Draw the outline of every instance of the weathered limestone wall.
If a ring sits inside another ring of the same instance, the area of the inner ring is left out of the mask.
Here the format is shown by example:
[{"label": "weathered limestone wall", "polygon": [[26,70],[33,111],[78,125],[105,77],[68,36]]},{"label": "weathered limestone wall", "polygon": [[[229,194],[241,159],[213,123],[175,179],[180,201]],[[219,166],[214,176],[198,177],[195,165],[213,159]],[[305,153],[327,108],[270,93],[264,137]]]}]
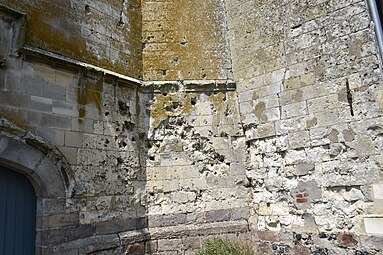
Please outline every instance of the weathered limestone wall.
[{"label": "weathered limestone wall", "polygon": [[[66,196],[42,199],[37,206],[38,226],[36,244],[40,245],[38,252],[45,254],[83,254],[87,253],[98,254],[98,250],[107,250],[111,254],[122,254],[127,249],[143,249],[143,244],[137,248],[126,246],[132,242],[141,242],[149,238],[146,231],[137,232],[133,230],[145,229],[147,225],[145,202],[146,163],[145,130],[145,121],[138,99],[138,85],[134,84],[87,69],[35,56],[9,54],[15,50],[10,47],[4,49],[3,45],[11,45],[8,40],[14,36],[14,18],[3,12],[0,17],[0,29],[6,36],[0,37],[2,52],[6,55],[5,63],[0,70],[0,116],[20,127],[44,138],[64,155],[71,170],[70,188]],[[8,132],[7,126],[1,125],[1,131]],[[41,181],[51,183],[49,175]],[[24,155],[26,161],[30,156]]]},{"label": "weathered limestone wall", "polygon": [[55,53],[122,74],[137,78],[142,78],[141,15],[141,2],[137,0],[117,0],[99,1],[89,0],[85,1],[75,0],[63,0],[59,2],[46,0],[22,0],[18,1],[10,0],[1,0],[0,4],[25,13],[26,15],[25,42],[27,46]]},{"label": "weathered limestone wall", "polygon": [[231,79],[231,68],[229,48],[226,32],[226,24],[224,2],[219,0],[200,0],[196,1],[182,0],[169,0],[165,1],[153,0],[142,0],[142,6],[143,56],[144,80],[188,80],[211,79]]},{"label": "weathered limestone wall", "polygon": [[227,6],[234,79],[237,83],[237,89],[246,140],[246,175],[252,190],[251,199],[251,227],[255,232],[253,238],[258,239],[264,254],[310,254],[374,254],[382,248],[374,235],[382,233],[381,225],[383,221],[381,198],[383,161],[382,155],[382,140],[383,86],[373,31],[364,1],[285,1],[227,0]]},{"label": "weathered limestone wall", "polygon": [[163,83],[155,92],[150,109],[149,142],[148,159],[146,164],[148,203],[148,225],[155,254],[173,254],[173,252],[186,250],[190,254],[202,244],[203,236],[222,233],[246,232],[248,228],[248,192],[244,185],[244,152],[245,146],[234,84],[203,84],[183,83],[167,84]]},{"label": "weathered limestone wall", "polygon": [[[180,1],[145,0],[141,3],[136,1],[64,1],[58,5],[45,1],[14,1],[2,0],[1,4],[26,12],[26,28],[21,15],[0,7],[0,164],[3,160],[4,143],[15,140],[43,152],[27,135],[34,134],[62,153],[68,162],[68,183],[64,197],[40,198],[38,205],[38,223],[37,247],[42,254],[193,254],[212,234],[251,239],[261,254],[378,254],[382,252],[383,197],[382,166],[382,138],[383,88],[377,50],[365,2],[360,0],[346,1],[321,0],[313,1],[236,0]],[[27,50],[17,51],[22,46],[35,47],[117,72],[112,75]],[[22,135],[17,135],[5,119],[24,130]],[[121,74],[138,78],[135,82]]]}]

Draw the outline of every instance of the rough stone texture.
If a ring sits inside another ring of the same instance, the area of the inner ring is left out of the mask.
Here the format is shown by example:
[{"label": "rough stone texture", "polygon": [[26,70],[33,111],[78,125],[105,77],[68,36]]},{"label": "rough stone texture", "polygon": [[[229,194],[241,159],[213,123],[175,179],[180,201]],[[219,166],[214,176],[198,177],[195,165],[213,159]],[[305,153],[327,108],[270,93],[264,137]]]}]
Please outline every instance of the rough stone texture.
[{"label": "rough stone texture", "polygon": [[186,0],[170,0],[164,1],[142,0],[142,19],[143,65],[144,71],[143,76],[145,80],[188,80],[211,79],[231,79],[231,69],[230,55],[227,32],[224,1],[214,0],[205,1],[205,0],[192,1]]},{"label": "rough stone texture", "polygon": [[[150,114],[152,118],[149,129],[150,148],[148,152],[147,171],[148,211],[149,215],[176,213],[190,214],[191,213],[242,207],[246,206],[247,192],[243,186],[244,176],[240,166],[243,158],[245,144],[242,135],[235,94],[231,91],[214,92],[203,94],[178,91],[176,93],[156,94],[154,96]],[[211,222],[215,218],[223,220],[230,220],[230,215],[224,211],[206,215],[206,220]]]},{"label": "rough stone texture", "polygon": [[[38,1],[22,0],[18,1],[8,0],[1,0],[0,4],[9,7],[26,14],[26,20],[25,41],[26,45],[52,52],[123,74],[142,79],[141,33],[141,2],[137,0],[128,0],[118,1],[114,0],[104,1],[92,1],[68,0],[62,1],[58,4],[48,1]],[[39,70],[44,72],[44,66]]]},{"label": "rough stone texture", "polygon": [[[380,123],[383,110],[379,104],[382,81],[374,35],[364,1],[275,1],[271,0],[257,1],[251,0],[245,1],[230,0],[226,1],[234,79],[237,83],[237,89],[246,142],[246,175],[252,190],[251,220],[254,231],[274,231],[278,236],[271,247],[275,254],[345,254],[349,252],[357,254],[369,254],[354,234],[365,233],[363,225],[371,219],[363,220],[368,214],[381,214],[381,200],[374,200],[371,195],[372,183],[380,184],[382,167],[381,152]],[[312,234],[312,243],[303,246],[292,246],[290,238],[286,238],[284,231],[308,232],[338,233],[338,244],[323,242],[323,237]],[[346,83],[349,84],[354,115],[351,115]],[[368,231],[372,231],[370,225],[366,225]],[[374,192],[379,196],[377,185]]]},{"label": "rough stone texture", "polygon": [[[0,9],[0,164],[9,161],[22,162],[20,171],[27,175],[35,171],[49,187],[67,191],[50,197],[38,196],[37,211],[39,227],[36,240],[36,254],[194,254],[208,238],[217,235],[247,239],[260,254],[381,254],[382,248],[380,234],[383,215],[381,171],[383,164],[382,149],[383,91],[379,58],[372,28],[365,2],[360,0],[346,1],[321,0],[305,1],[246,0],[206,1],[65,1],[57,6],[47,2],[5,0],[0,3],[26,12],[26,17],[5,8]],[[26,44],[116,71],[111,74],[45,55],[33,54],[29,51],[18,51],[24,18],[26,18]],[[59,173],[50,175],[43,171],[53,165],[62,172],[63,181],[54,186]],[[7,149],[11,143],[22,143],[18,151]],[[53,9],[48,15],[40,15],[48,9]],[[145,80],[133,80],[121,74]]]}]

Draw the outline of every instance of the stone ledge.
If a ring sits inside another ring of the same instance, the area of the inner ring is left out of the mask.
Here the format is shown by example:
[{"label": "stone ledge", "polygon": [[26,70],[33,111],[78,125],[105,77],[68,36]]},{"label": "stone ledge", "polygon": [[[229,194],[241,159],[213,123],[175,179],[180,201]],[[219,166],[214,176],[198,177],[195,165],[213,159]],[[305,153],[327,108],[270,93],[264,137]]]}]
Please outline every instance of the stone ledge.
[{"label": "stone ledge", "polygon": [[183,213],[178,213],[162,215],[148,215],[148,223],[149,227],[159,227],[174,226],[184,224],[199,224],[217,222],[236,221],[243,220],[247,220],[249,216],[249,208],[232,208],[228,209],[213,210],[204,212],[191,213],[187,214]]},{"label": "stone ledge", "polygon": [[207,92],[219,92],[236,91],[236,85],[235,81],[231,80],[188,80],[176,81],[147,81],[142,83],[142,87],[140,88],[143,93],[148,93],[152,92],[156,94],[165,93],[171,93],[182,92],[191,93],[196,92],[194,93]]},{"label": "stone ledge", "polygon": [[102,235],[90,236],[86,238],[76,240],[64,243],[54,246],[43,247],[43,250],[48,254],[87,254],[101,250],[106,250],[111,249],[130,244],[144,242],[149,240],[149,233],[147,229],[138,230],[123,232],[116,234]]},{"label": "stone ledge", "polygon": [[96,234],[102,235],[106,234],[119,233],[125,231],[130,231],[147,227],[147,217],[139,217],[141,218],[136,218],[121,220],[108,221],[104,222],[100,222],[95,224],[96,228]]},{"label": "stone ledge", "polygon": [[196,225],[194,224],[176,226],[166,227],[149,228],[150,235],[152,240],[159,239],[164,239],[177,238],[189,236],[213,235],[218,234],[235,233],[248,232],[249,230],[248,226],[248,222],[244,220],[240,221],[229,221],[225,222],[205,223]]},{"label": "stone ledge", "polygon": [[24,45],[19,51],[24,54],[28,55],[32,55],[36,56],[43,57],[50,59],[54,59],[54,60],[63,62],[80,67],[84,68],[88,70],[93,70],[97,72],[117,78],[128,83],[130,83],[140,85],[142,84],[142,81],[125,75],[120,74],[110,70],[106,69],[90,64],[85,63],[59,54],[44,50],[30,46]]}]

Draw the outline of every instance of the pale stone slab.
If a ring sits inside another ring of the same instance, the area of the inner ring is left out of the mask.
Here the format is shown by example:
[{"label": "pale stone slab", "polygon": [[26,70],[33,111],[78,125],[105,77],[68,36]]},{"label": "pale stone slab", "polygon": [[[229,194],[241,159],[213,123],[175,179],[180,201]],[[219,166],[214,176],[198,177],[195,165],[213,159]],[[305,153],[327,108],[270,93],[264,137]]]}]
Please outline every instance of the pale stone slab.
[{"label": "pale stone slab", "polygon": [[371,234],[383,234],[383,216],[378,218],[379,217],[373,218],[365,217],[364,220],[365,229],[366,233]]},{"label": "pale stone slab", "polygon": [[374,197],[376,199],[383,199],[383,185],[381,184],[376,184],[372,185],[373,189]]}]

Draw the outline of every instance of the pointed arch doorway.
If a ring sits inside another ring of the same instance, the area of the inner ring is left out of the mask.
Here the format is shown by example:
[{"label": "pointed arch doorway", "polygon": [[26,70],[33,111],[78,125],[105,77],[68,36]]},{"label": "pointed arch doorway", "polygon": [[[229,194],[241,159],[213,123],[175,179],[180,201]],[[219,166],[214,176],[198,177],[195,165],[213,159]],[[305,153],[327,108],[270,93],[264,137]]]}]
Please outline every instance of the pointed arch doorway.
[{"label": "pointed arch doorway", "polygon": [[35,255],[36,224],[36,195],[33,186],[25,176],[0,165],[0,254],[17,255]]}]

